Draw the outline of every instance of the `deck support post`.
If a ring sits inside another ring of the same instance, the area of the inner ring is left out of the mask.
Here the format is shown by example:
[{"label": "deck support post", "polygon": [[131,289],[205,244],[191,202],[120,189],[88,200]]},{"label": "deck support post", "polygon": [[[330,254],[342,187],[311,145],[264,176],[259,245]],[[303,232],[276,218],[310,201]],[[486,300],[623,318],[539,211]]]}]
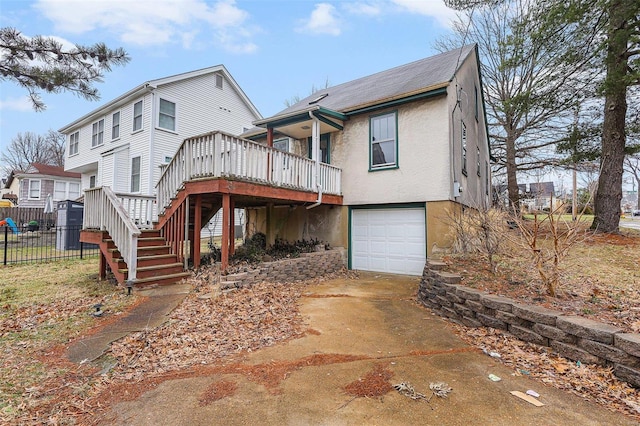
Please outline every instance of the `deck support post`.
[{"label": "deck support post", "polygon": [[190,228],[189,219],[190,212],[189,214],[190,195],[186,195],[184,203],[184,242],[181,246],[182,253],[184,262],[184,269],[187,270],[189,265],[188,263],[189,259],[191,253],[189,253],[190,245],[189,246],[190,241],[189,228]]},{"label": "deck support post", "polygon": [[231,214],[230,213],[231,198],[229,193],[224,193],[222,196],[222,230],[221,253],[221,270],[223,271],[227,269],[229,264],[230,230],[229,227]]},{"label": "deck support post", "polygon": [[235,249],[235,203],[234,199],[230,196],[230,215],[229,232],[230,236],[229,253],[230,256],[233,256]]},{"label": "deck support post", "polygon": [[99,280],[102,281],[106,279],[106,266],[107,264],[105,256],[101,248],[99,252],[100,253],[99,258]]},{"label": "deck support post", "polygon": [[194,224],[193,249],[193,264],[195,269],[198,269],[200,265],[201,251],[201,239],[202,217],[202,194],[198,194],[195,198]]}]

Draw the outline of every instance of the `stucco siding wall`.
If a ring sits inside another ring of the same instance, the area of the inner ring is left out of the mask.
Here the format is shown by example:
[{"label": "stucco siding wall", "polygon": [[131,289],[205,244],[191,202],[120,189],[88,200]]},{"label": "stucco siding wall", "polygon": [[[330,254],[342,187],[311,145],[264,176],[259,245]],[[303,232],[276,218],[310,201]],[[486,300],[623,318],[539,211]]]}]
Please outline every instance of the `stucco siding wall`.
[{"label": "stucco siding wall", "polygon": [[289,241],[294,241],[302,239],[309,240],[316,239],[335,247],[346,247],[347,223],[346,209],[338,206],[333,207],[322,205],[308,211],[304,206],[289,207],[289,206],[272,208],[270,219],[268,217],[268,208],[247,209],[245,219],[248,238],[257,232],[262,232],[275,238],[279,238]]},{"label": "stucco siding wall", "polygon": [[[446,127],[447,119],[447,105],[444,97],[439,97],[372,113],[352,117],[346,124],[343,133],[338,132],[331,134],[331,163],[342,168],[342,188],[345,204],[352,205],[386,203],[402,203],[423,201],[446,200],[449,194],[449,144]],[[369,171],[369,126],[371,116],[397,110],[398,150],[398,169]]]},{"label": "stucco siding wall", "polygon": [[[460,100],[459,106],[455,108],[456,96],[449,97],[449,110],[454,112],[449,118],[454,150],[454,180],[460,182],[463,189],[460,197],[455,198],[459,202],[474,207],[489,206],[490,196],[487,192],[487,187],[490,193],[490,179],[487,186],[487,176],[486,165],[489,160],[486,127],[482,105],[481,88],[475,54],[473,52],[462,64],[457,75],[456,84]],[[467,136],[467,164],[466,175],[462,173],[462,121],[465,125]],[[477,91],[478,113],[476,119],[476,89]],[[480,152],[480,170],[478,170],[478,148]],[[452,96],[456,86],[452,86]]]}]

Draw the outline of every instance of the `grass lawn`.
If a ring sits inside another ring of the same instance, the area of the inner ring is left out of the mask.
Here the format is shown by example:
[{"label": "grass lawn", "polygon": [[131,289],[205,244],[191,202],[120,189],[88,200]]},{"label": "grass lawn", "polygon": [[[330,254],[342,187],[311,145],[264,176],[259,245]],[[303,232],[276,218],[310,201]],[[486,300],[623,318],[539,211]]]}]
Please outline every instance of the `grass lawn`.
[{"label": "grass lawn", "polygon": [[54,367],[48,362],[61,355],[56,350],[90,328],[105,320],[94,318],[91,313],[95,304],[102,303],[107,316],[120,312],[136,300],[135,296],[126,297],[123,290],[108,282],[98,282],[98,263],[95,259],[70,260],[39,264],[0,266],[0,349],[3,359],[0,369],[0,423],[14,421],[33,397],[53,382],[60,386],[70,368],[63,363]]}]

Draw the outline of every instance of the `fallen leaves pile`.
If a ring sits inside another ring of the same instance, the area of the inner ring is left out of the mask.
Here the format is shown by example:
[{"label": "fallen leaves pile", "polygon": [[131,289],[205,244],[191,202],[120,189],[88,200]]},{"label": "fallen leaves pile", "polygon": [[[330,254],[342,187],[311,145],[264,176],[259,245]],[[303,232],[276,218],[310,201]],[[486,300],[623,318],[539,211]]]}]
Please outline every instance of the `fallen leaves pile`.
[{"label": "fallen leaves pile", "polygon": [[586,399],[602,405],[612,410],[620,411],[640,421],[640,393],[626,383],[616,378],[613,374],[611,369],[596,365],[588,365],[577,363],[554,354],[550,348],[521,341],[506,332],[491,328],[471,328],[451,323],[458,336],[469,344],[479,347],[486,353],[499,354],[500,358],[494,357],[513,369],[513,375],[529,376],[547,385],[568,391]]},{"label": "fallen leaves pile", "polygon": [[131,334],[112,345],[110,352],[119,365],[113,372],[113,377],[128,380],[138,380],[153,374],[158,375],[196,365],[204,365],[222,357],[273,345],[278,342],[303,335],[297,303],[301,293],[301,285],[262,283],[213,298],[200,299],[197,293],[191,293],[171,315],[169,321],[156,329]]}]

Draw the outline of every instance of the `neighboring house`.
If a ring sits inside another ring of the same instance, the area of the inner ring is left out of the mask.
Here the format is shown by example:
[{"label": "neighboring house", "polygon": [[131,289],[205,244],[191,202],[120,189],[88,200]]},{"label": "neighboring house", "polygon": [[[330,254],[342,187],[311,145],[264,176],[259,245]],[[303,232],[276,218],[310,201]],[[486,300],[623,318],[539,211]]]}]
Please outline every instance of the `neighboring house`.
[{"label": "neighboring house", "polygon": [[539,182],[537,183],[531,183],[527,185],[528,189],[523,198],[522,203],[527,206],[531,210],[536,210],[540,211],[544,210],[551,211],[556,207],[554,183],[552,182]]},{"label": "neighboring house", "polygon": [[3,180],[1,192],[1,199],[10,200],[16,207],[18,203],[19,183],[15,176],[16,171],[12,171],[8,177]]},{"label": "neighboring house", "polygon": [[[244,209],[247,235],[264,231],[268,240],[318,239],[334,246],[347,247],[349,268],[415,275],[421,274],[432,247],[450,245],[448,215],[467,207],[488,206],[491,198],[488,140],[477,46],[471,45],[322,90],[271,117],[253,121],[254,127],[238,136],[214,131],[185,139],[158,179],[156,203],[159,214],[150,225],[142,209],[122,208],[122,198],[107,187],[85,190],[85,227],[81,241],[101,244],[101,277],[108,263],[120,282],[163,283],[175,281],[190,260],[196,268],[200,264],[201,230],[217,210],[222,210],[221,266],[224,270],[234,249],[234,208]],[[173,256],[162,272],[148,264],[150,245],[155,252],[167,246],[164,256]],[[131,195],[126,198],[143,204],[143,198]],[[215,131],[215,121],[203,119]],[[89,126],[94,118],[83,120]],[[185,121],[190,115],[179,115]]]},{"label": "neighboring house", "polygon": [[13,172],[11,177],[17,181],[18,191],[18,207],[40,208],[44,209],[48,200],[51,203],[49,207],[55,210],[55,202],[66,200],[74,200],[80,197],[81,193],[80,182],[80,174],[66,171],[61,167],[54,166],[37,163],[32,163],[28,169],[24,172]]},{"label": "neighboring house", "polygon": [[162,167],[169,163],[185,138],[215,130],[238,134],[251,126],[251,122],[262,117],[223,65],[203,69],[145,82],[93,111],[79,118],[58,131],[66,135],[65,170],[82,173],[82,189],[107,186],[115,192],[145,195],[154,195]]}]

